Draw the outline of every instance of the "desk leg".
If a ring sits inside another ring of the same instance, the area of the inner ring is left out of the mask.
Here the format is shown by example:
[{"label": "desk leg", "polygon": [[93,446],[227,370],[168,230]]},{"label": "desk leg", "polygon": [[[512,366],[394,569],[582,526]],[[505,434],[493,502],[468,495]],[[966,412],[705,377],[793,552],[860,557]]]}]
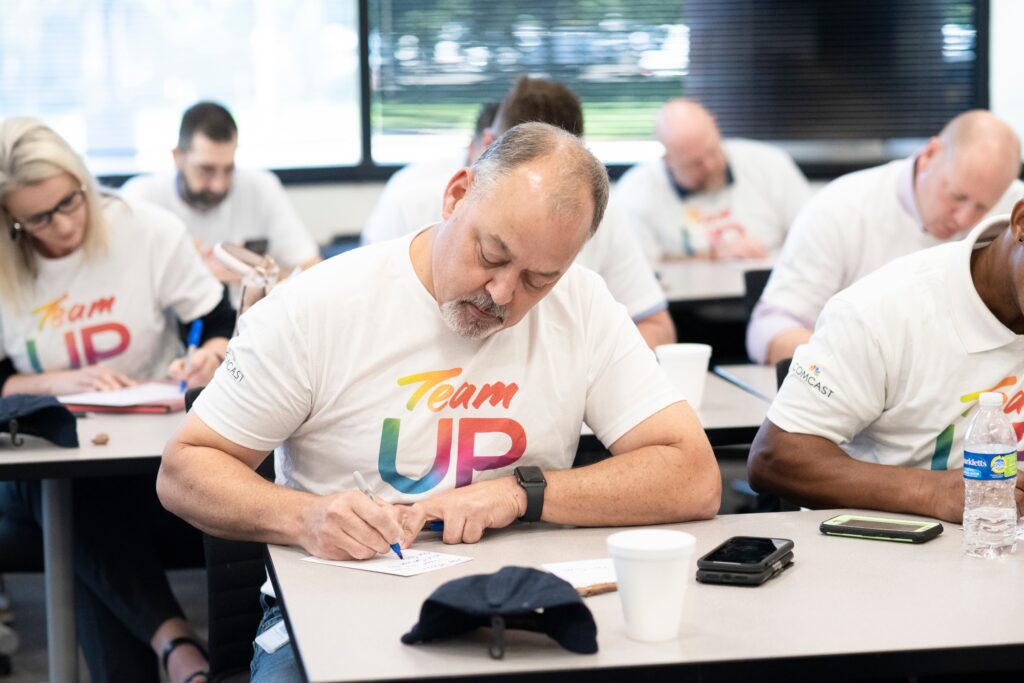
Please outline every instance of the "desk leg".
[{"label": "desk leg", "polygon": [[49,681],[78,681],[77,668],[78,663],[74,613],[74,591],[72,541],[71,483],[69,479],[48,479],[42,481],[42,505],[44,537],[45,576]]}]

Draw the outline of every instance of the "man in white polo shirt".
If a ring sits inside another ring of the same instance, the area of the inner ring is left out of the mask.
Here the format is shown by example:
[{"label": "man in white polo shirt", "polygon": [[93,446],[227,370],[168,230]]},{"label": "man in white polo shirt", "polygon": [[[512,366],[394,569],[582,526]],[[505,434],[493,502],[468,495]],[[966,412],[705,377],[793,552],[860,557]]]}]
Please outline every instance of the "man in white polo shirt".
[{"label": "man in white polo shirt", "polygon": [[[443,221],[413,234],[339,255],[305,273],[256,304],[243,317],[226,359],[164,451],[157,493],[169,509],[218,536],[303,546],[311,554],[330,559],[370,558],[399,542],[408,548],[427,520],[443,520],[445,543],[478,542],[486,529],[506,527],[518,519],[588,526],[650,524],[713,516],[719,505],[720,479],[713,453],[696,416],[667,379],[621,305],[616,304],[598,275],[572,263],[588,237],[598,228],[608,193],[607,172],[575,136],[547,124],[525,123],[503,134],[471,167],[455,174],[444,192]],[[291,681],[298,675],[289,647],[272,653],[257,646],[253,680]],[[589,466],[571,469],[584,420],[615,456]],[[251,471],[276,447],[277,486]],[[281,620],[280,611],[266,587],[263,631]],[[375,494],[377,503],[356,488],[354,472],[361,472]]]},{"label": "man in white polo shirt", "polygon": [[169,210],[183,221],[210,269],[224,283],[238,282],[241,276],[224,268],[212,255],[213,244],[223,241],[241,244],[272,257],[286,274],[297,267],[307,268],[320,261],[319,248],[302,223],[277,177],[268,171],[235,168],[238,133],[236,123],[226,108],[214,102],[200,102],[186,110],[182,118],[177,146],[173,151],[176,171],[132,178],[121,190],[127,196],[144,200]]},{"label": "man in white polo shirt", "polygon": [[974,110],[956,116],[916,156],[838,178],[817,194],[796,218],[747,329],[747,353],[757,362],[773,364],[792,355],[797,346],[808,341],[815,321],[829,297],[894,258],[958,237],[987,215],[1006,214],[1024,191],[1024,185],[1016,178],[1020,171],[1020,143],[1010,127],[988,111]]},{"label": "man in white polo shirt", "polygon": [[[889,263],[833,297],[822,312],[810,342],[797,349],[788,374],[752,446],[749,464],[750,483],[755,490],[778,494],[794,502],[811,507],[861,508],[918,514],[959,523],[963,512],[963,437],[982,391],[1001,391],[1009,398],[1004,407],[1020,440],[1024,430],[1024,201],[1017,201],[1011,216],[998,216],[981,223],[965,239],[908,255]],[[1024,477],[1017,477],[1018,511],[1024,502]]]},{"label": "man in white polo shirt", "polygon": [[632,167],[616,184],[615,196],[623,208],[624,215],[639,236],[646,255],[652,263],[696,256],[715,258],[761,258],[780,246],[797,213],[811,195],[808,183],[788,154],[768,144],[742,139],[723,140],[713,116],[697,102],[680,98],[667,102],[660,111],[655,126],[656,137],[664,148],[664,157]]},{"label": "man in white polo shirt", "polygon": [[[676,342],[676,332],[668,310],[667,300],[650,266],[645,260],[638,241],[625,223],[618,207],[612,201],[606,212],[601,228],[580,252],[578,262],[601,275],[615,299],[624,305],[650,347]],[[364,243],[373,243],[406,235],[438,220],[440,216],[445,183],[462,167],[451,162],[426,162],[401,171],[389,182],[372,215],[363,239]],[[501,133],[523,122],[538,121],[557,126],[578,136],[583,136],[583,111],[578,98],[566,86],[550,80],[521,77],[502,100],[490,126],[483,131],[479,146],[470,145],[468,160],[470,164]]]}]

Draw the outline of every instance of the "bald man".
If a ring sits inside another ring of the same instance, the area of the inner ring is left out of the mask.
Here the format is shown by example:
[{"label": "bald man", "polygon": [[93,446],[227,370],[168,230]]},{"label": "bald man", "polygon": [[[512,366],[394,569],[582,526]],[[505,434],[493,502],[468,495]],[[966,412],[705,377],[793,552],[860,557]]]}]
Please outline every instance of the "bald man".
[{"label": "bald man", "polygon": [[713,116],[697,102],[681,98],[668,101],[659,112],[655,128],[657,138],[664,148],[664,158],[634,166],[618,181],[615,196],[640,237],[646,256],[653,263],[697,256],[715,258],[761,258],[781,245],[787,229],[810,195],[808,183],[790,157],[779,149],[763,143],[739,139],[723,140]]},{"label": "bald man", "polygon": [[820,312],[830,297],[895,258],[957,238],[988,215],[1007,214],[1024,191],[1024,185],[1019,180],[1021,152],[1019,140],[1007,124],[989,112],[975,109],[955,117],[913,157],[840,177],[817,194],[796,219],[747,329],[747,349],[751,359],[771,364],[792,356],[797,347],[807,342]]}]

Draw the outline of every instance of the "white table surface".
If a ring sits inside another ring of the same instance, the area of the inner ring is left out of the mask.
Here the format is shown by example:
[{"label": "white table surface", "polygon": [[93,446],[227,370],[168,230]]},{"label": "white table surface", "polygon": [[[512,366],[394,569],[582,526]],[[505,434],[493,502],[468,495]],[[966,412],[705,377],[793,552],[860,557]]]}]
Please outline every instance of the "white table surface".
[{"label": "white table surface", "polygon": [[774,366],[768,366],[752,364],[730,364],[715,366],[714,371],[718,376],[767,401],[772,401],[777,393],[777,387],[776,370]]},{"label": "white table surface", "polygon": [[[716,437],[731,432],[740,433],[745,437],[731,443],[748,442],[764,420],[770,403],[765,399],[731,382],[727,381],[713,372],[708,372],[701,408],[696,412],[713,445],[726,445]],[[583,436],[593,436],[593,432],[585,423],[582,428]]]},{"label": "white table surface", "polygon": [[488,631],[482,629],[472,636],[408,647],[398,640],[417,621],[421,604],[439,584],[461,576],[493,572],[506,565],[534,566],[549,562],[606,557],[605,539],[612,529],[574,529],[535,524],[489,532],[477,545],[444,546],[439,540],[421,540],[415,547],[473,556],[473,561],[431,573],[405,578],[302,562],[302,550],[278,546],[269,547],[275,577],[306,674],[312,682],[491,675],[543,671],[573,671],[573,679],[602,668],[649,666],[694,666],[706,670],[749,661],[749,671],[737,673],[738,680],[750,680],[770,666],[823,666],[823,679],[839,655],[846,666],[877,674],[881,666],[906,667],[908,654],[883,659],[886,653],[914,653],[916,664],[926,668],[933,661],[951,661],[965,670],[987,666],[976,647],[1014,645],[1003,657],[1024,662],[1024,552],[997,562],[963,557],[960,526],[947,524],[943,535],[922,545],[823,536],[817,525],[836,511],[814,511],[721,516],[713,520],[670,526],[697,536],[696,558],[733,534],[792,538],[796,563],[784,573],[760,587],[703,585],[690,576],[682,634],[666,643],[639,643],[625,637],[618,593],[586,598],[598,626],[599,653],[587,656],[570,653],[543,635],[509,630],[505,658],[495,662],[487,654]]},{"label": "white table surface", "polygon": [[[142,458],[159,458],[168,439],[184,418],[184,412],[165,414],[91,414],[76,421],[80,446],[76,449],[63,448],[37,437],[26,436],[22,447],[13,447],[7,435],[0,436],[0,477],[6,477],[6,470],[28,466],[36,468],[46,476],[77,464],[89,465],[93,463]],[[109,442],[102,446],[93,444],[92,439],[100,433],[108,434]]]},{"label": "white table surface", "polygon": [[[183,418],[183,413],[154,415],[130,414],[97,414],[77,419],[80,448],[62,448],[36,437],[25,436],[21,447],[14,447],[8,435],[0,436],[0,479],[42,479],[42,496],[49,677],[53,681],[77,681],[78,656],[73,607],[73,587],[71,497],[70,476],[106,476],[137,473],[141,468],[152,469],[159,460],[165,444]],[[110,438],[106,445],[94,445],[91,439],[102,432]]]},{"label": "white table surface", "polygon": [[746,290],[744,276],[745,271],[771,269],[772,259],[748,261],[714,261],[694,259],[693,260],[662,263],[654,267],[669,302],[681,302],[743,298]]}]

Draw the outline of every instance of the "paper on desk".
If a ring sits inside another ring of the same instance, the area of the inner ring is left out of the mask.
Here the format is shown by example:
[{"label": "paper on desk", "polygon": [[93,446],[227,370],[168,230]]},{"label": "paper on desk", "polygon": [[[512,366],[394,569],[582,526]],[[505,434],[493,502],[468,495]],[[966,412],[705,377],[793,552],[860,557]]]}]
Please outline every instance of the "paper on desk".
[{"label": "paper on desk", "polygon": [[401,576],[412,576],[457,565],[472,560],[472,557],[410,549],[403,550],[404,560],[400,560],[393,555],[381,555],[373,559],[358,561],[337,561],[327,560],[311,556],[304,557],[303,560],[321,564]]},{"label": "paper on desk", "polygon": [[565,580],[577,589],[595,585],[616,582],[616,576],[612,559],[608,558],[542,564],[542,568]]},{"label": "paper on desk", "polygon": [[169,404],[182,401],[182,396],[178,384],[163,382],[151,382],[116,390],[87,392],[57,397],[62,403],[88,405],[119,407],[154,404]]}]

